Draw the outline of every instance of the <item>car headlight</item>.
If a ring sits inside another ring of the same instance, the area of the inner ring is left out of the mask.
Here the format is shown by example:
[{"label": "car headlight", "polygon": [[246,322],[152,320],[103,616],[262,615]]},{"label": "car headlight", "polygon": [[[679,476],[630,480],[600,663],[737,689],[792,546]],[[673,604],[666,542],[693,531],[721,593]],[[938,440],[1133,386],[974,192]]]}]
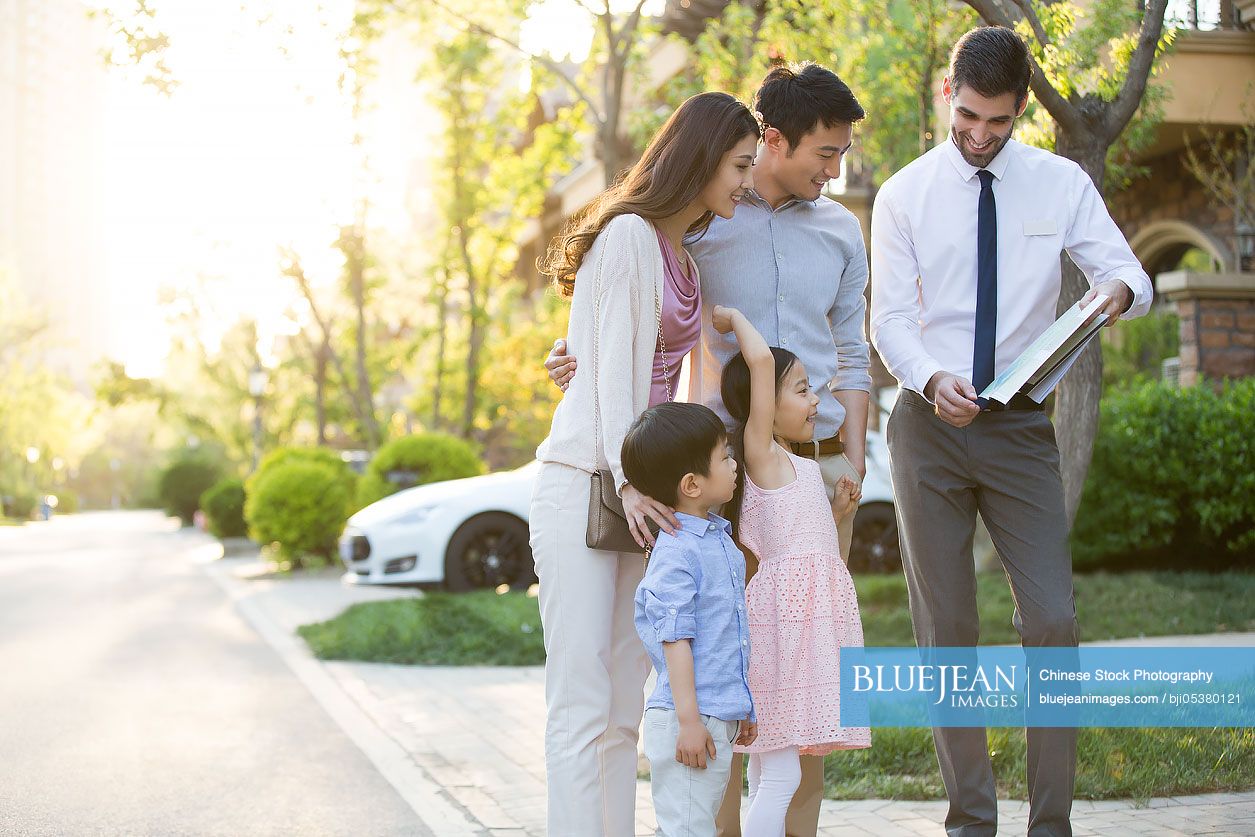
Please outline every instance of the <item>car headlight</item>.
[{"label": "car headlight", "polygon": [[437,505],[428,505],[409,510],[405,513],[395,518],[391,522],[408,525],[415,525],[423,523],[438,507]]}]

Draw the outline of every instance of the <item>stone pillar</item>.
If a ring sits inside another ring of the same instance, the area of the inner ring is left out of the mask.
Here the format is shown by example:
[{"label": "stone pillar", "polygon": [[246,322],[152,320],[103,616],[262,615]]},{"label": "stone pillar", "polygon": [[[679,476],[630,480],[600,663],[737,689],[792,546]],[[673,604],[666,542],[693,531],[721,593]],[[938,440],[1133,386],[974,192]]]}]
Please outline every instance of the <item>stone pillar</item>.
[{"label": "stone pillar", "polygon": [[1175,271],[1160,274],[1157,278],[1159,293],[1176,304],[1180,320],[1180,384],[1190,387],[1202,378],[1214,380],[1255,376],[1255,273],[1204,274]]}]

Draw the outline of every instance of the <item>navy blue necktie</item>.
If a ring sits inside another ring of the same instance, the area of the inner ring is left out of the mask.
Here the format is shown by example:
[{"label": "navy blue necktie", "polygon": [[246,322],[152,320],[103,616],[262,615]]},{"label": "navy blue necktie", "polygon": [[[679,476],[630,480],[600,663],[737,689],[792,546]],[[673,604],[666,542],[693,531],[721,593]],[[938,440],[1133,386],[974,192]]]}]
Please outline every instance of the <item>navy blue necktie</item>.
[{"label": "navy blue necktie", "polygon": [[994,380],[997,315],[997,223],[995,198],[992,186],[994,175],[986,169],[977,172],[981,185],[978,208],[977,283],[972,383],[978,394]]}]

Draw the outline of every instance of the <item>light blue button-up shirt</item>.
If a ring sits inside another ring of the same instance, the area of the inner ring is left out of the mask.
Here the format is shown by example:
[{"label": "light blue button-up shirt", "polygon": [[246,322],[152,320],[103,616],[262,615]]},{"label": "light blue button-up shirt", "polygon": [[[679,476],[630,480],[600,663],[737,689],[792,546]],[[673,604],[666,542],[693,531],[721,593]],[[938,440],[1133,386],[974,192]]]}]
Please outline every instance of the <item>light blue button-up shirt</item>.
[{"label": "light blue button-up shirt", "polygon": [[635,595],[635,626],[658,674],[656,687],[645,707],[675,710],[662,643],[691,639],[698,712],[728,721],[756,719],[748,686],[749,638],[745,596],[745,559],[730,536],[730,522],[712,513],[705,519],[677,511],[681,527],[673,536],[660,531],[646,573]]},{"label": "light blue button-up shirt", "polygon": [[710,324],[715,304],[738,308],[771,345],[788,349],[800,358],[819,400],[815,437],[818,441],[838,435],[846,410],[831,392],[837,390],[871,391],[869,352],[864,326],[866,307],[864,293],[868,278],[867,254],[858,219],[841,204],[823,196],[814,201],[790,199],[774,210],[754,193],[748,193],[730,220],[716,218],[704,236],[686,247],[699,267],[703,324],[699,398],[731,427],[733,423],[720,399],[720,378],[723,366],[740,349],[733,334],[719,335]]}]

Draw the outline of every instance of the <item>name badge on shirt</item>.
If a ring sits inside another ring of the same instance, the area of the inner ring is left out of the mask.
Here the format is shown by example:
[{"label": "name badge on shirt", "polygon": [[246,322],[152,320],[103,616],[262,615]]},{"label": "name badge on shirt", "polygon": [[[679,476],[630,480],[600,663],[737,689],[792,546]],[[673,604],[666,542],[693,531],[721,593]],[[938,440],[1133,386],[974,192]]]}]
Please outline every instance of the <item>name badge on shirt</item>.
[{"label": "name badge on shirt", "polygon": [[1026,236],[1042,236],[1055,235],[1057,232],[1057,226],[1054,219],[1041,219],[1043,220],[1027,221],[1023,222],[1023,234]]}]

